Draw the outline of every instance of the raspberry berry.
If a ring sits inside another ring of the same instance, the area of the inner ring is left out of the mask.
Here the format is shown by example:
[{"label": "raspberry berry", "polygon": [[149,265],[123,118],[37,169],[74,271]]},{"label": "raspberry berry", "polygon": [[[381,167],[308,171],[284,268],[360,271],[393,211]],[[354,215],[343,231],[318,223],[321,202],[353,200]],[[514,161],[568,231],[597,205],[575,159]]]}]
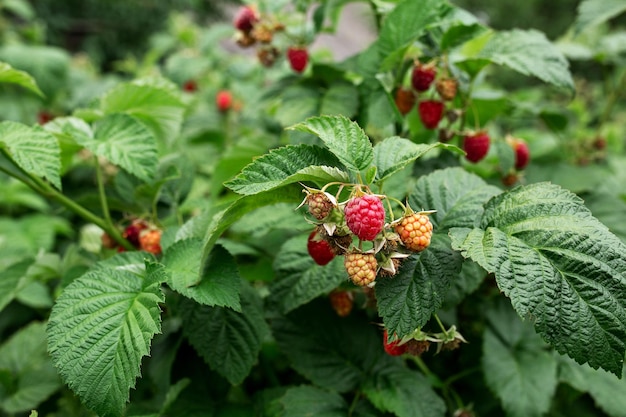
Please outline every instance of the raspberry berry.
[{"label": "raspberry berry", "polygon": [[125,239],[129,241],[135,248],[140,248],[140,233],[144,230],[148,228],[148,224],[143,220],[135,219],[130,225],[126,227],[122,235]]},{"label": "raspberry berry", "polygon": [[490,137],[486,132],[482,131],[475,134],[466,135],[463,142],[463,149],[466,153],[466,159],[471,162],[475,163],[483,159],[487,154],[489,150],[490,144]]},{"label": "raspberry berry", "polygon": [[344,265],[351,280],[355,285],[362,286],[368,286],[375,282],[377,270],[377,262],[375,256],[372,254],[368,254],[356,252],[351,252],[346,254],[344,260]]},{"label": "raspberry berry", "polygon": [[162,252],[161,244],[160,246],[162,232],[158,229],[151,229],[142,231],[139,237],[140,248],[145,251],[157,255]]},{"label": "raspberry berry", "polygon": [[412,213],[401,219],[400,223],[395,226],[395,229],[404,245],[410,250],[416,252],[420,252],[427,248],[430,244],[433,228],[433,226],[428,216],[421,213]]},{"label": "raspberry berry", "polygon": [[329,299],[332,307],[339,317],[345,317],[349,315],[352,310],[354,302],[353,294],[349,291],[335,290],[329,294]]},{"label": "raspberry berry", "polygon": [[234,27],[239,30],[246,33],[250,32],[253,28],[255,24],[259,19],[255,9],[250,6],[241,6],[238,10],[234,17],[233,22]]},{"label": "raspberry berry", "polygon": [[220,90],[216,95],[215,99],[217,108],[221,112],[226,112],[231,109],[233,102],[232,94],[226,90]]},{"label": "raspberry berry", "polygon": [[348,227],[360,240],[371,241],[375,239],[378,234],[382,231],[385,219],[385,211],[381,200],[376,196],[367,194],[360,197],[352,198],[347,204],[344,209],[345,217]]},{"label": "raspberry berry", "polygon": [[325,219],[330,213],[334,207],[334,204],[326,194],[322,192],[309,193],[306,199],[308,206],[309,213],[319,220]]},{"label": "raspberry berry", "polygon": [[428,129],[434,129],[437,127],[443,116],[444,110],[444,103],[440,101],[436,100],[423,100],[418,105],[418,112],[421,120],[424,126]]},{"label": "raspberry berry", "polygon": [[187,81],[183,83],[182,89],[186,92],[192,93],[193,92],[197,91],[198,87],[197,83],[195,80],[191,79],[192,80],[187,80]]},{"label": "raspberry berry", "polygon": [[515,153],[515,170],[523,170],[527,165],[530,159],[530,152],[527,143],[521,139],[512,139],[511,144]]},{"label": "raspberry berry", "polygon": [[386,353],[392,356],[399,356],[405,354],[407,349],[406,345],[400,345],[400,340],[396,340],[389,342],[387,330],[384,330],[383,339],[383,346]]},{"label": "raspberry berry", "polygon": [[439,95],[443,100],[448,101],[453,100],[457,93],[458,84],[456,80],[452,78],[441,78],[436,83],[436,89]]},{"label": "raspberry berry", "polygon": [[320,236],[315,229],[308,237],[307,248],[309,254],[318,265],[326,265],[336,256],[330,244]]},{"label": "raspberry berry", "polygon": [[396,90],[395,97],[395,103],[399,111],[403,115],[408,114],[414,106],[416,101],[416,98],[412,90],[405,88],[401,87]]},{"label": "raspberry berry", "polygon": [[436,76],[436,68],[432,65],[424,65],[418,63],[413,69],[411,81],[413,86],[415,90],[419,92],[423,92],[429,89],[434,80]]},{"label": "raspberry berry", "polygon": [[54,119],[55,117],[53,114],[45,110],[43,110],[37,113],[37,121],[39,125],[44,125]]},{"label": "raspberry berry", "polygon": [[293,46],[287,49],[287,57],[290,65],[293,70],[299,73],[303,72],[307,65],[309,56],[307,49],[300,47],[295,47]]}]

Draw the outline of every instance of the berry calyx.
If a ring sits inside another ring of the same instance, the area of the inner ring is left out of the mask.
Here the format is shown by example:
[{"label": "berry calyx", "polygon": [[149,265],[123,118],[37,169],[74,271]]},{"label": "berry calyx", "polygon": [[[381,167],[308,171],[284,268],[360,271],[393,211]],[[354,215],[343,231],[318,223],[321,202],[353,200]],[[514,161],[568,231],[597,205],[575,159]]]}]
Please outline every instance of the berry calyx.
[{"label": "berry calyx", "polygon": [[327,264],[335,257],[335,253],[332,249],[331,245],[318,234],[317,230],[313,230],[308,237],[307,248],[309,254],[317,264],[322,266]]},{"label": "berry calyx", "polygon": [[436,89],[439,95],[443,100],[448,101],[453,100],[457,93],[458,83],[456,79],[450,78],[440,78],[436,83]]},{"label": "berry calyx", "polygon": [[215,99],[217,108],[221,112],[226,112],[232,108],[233,102],[233,98],[231,93],[227,90],[220,90],[216,95]]},{"label": "berry calyx", "polygon": [[396,90],[395,97],[395,103],[399,111],[403,115],[408,114],[415,105],[416,98],[412,90],[402,87],[401,87]]},{"label": "berry calyx", "polygon": [[436,75],[436,68],[432,65],[424,65],[419,63],[413,68],[411,80],[414,89],[419,92],[423,92],[429,89],[431,85],[435,79]]},{"label": "berry calyx", "polygon": [[418,105],[418,112],[421,120],[424,126],[428,129],[435,129],[439,124],[443,116],[444,110],[444,103],[440,101],[436,100],[423,100]]},{"label": "berry calyx", "polygon": [[400,340],[398,339],[390,342],[388,337],[388,333],[385,328],[383,336],[383,346],[386,353],[392,356],[398,356],[402,355],[406,353],[407,349],[406,345],[400,345]]},{"label": "berry calyx", "polygon": [[299,73],[303,72],[307,65],[309,56],[307,49],[300,47],[293,46],[288,48],[287,53],[287,58],[292,69]]},{"label": "berry calyx", "polygon": [[378,234],[382,231],[385,219],[385,211],[382,202],[379,197],[370,194],[366,194],[359,197],[355,197],[348,201],[344,209],[345,218],[348,227],[360,240],[371,241],[375,239]]},{"label": "berry calyx", "polygon": [[158,229],[148,229],[150,230],[145,230],[140,233],[139,240],[140,248],[145,251],[156,255],[161,254],[162,250],[161,245],[160,246],[162,232]]},{"label": "berry calyx", "polygon": [[375,282],[378,264],[374,255],[372,254],[356,252],[350,252],[345,255],[344,261],[344,265],[348,274],[348,275],[353,283],[358,286],[370,286]]},{"label": "berry calyx", "polygon": [[329,295],[329,299],[332,307],[339,317],[345,317],[349,315],[353,308],[354,300],[352,292],[348,291],[338,290],[333,290]]},{"label": "berry calyx", "polygon": [[255,24],[259,19],[256,11],[253,7],[249,6],[243,6],[239,8],[234,17],[233,22],[234,27],[239,30],[246,33],[250,32],[253,28]]},{"label": "berry calyx", "polygon": [[421,213],[413,213],[403,217],[395,227],[395,230],[398,234],[403,244],[410,250],[416,252],[420,252],[426,249],[430,244],[433,228],[428,215]]},{"label": "berry calyx", "polygon": [[487,154],[489,150],[490,144],[490,138],[486,131],[482,131],[474,134],[465,135],[463,143],[463,149],[466,153],[466,159],[471,162],[476,163],[483,159]]}]

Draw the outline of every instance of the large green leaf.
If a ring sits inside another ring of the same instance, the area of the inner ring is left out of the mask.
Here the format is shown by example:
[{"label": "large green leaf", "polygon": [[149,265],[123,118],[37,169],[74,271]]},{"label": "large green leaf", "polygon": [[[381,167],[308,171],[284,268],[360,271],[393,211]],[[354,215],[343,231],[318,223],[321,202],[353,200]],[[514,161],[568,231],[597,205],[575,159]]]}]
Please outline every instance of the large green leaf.
[{"label": "large green leaf", "polygon": [[338,393],[329,391],[312,386],[299,386],[288,389],[280,400],[284,410],[280,417],[301,417],[305,416],[328,417],[344,417],[349,414],[348,409],[348,405],[342,397]]},{"label": "large green leaf", "polygon": [[46,343],[45,324],[37,322],[33,322],[16,333],[0,347],[0,372],[7,371],[11,374],[13,389],[5,396],[2,391],[2,384],[0,381],[0,408],[10,415],[34,409],[62,386],[61,381],[46,352]]},{"label": "large green leaf", "polygon": [[27,126],[20,123],[9,121],[0,122],[0,150],[6,151],[11,158],[18,166],[29,174],[46,179],[52,183],[56,188],[61,189],[60,171],[61,166],[59,145],[55,137],[38,126],[32,127]]},{"label": "large green leaf", "polygon": [[624,358],[626,335],[626,246],[591,214],[579,197],[555,185],[544,183],[519,187],[491,199],[486,206],[479,228],[455,228],[450,231],[454,248],[461,251],[489,272],[494,273],[499,287],[511,300],[513,306],[520,316],[532,320],[538,333],[561,353],[566,353],[580,363],[588,362],[594,368],[601,367],[621,376]]},{"label": "large green leaf", "polygon": [[15,69],[8,64],[0,61],[0,83],[9,83],[16,84],[40,96],[43,96],[43,92],[39,88],[34,78],[27,73],[26,72]]},{"label": "large green leaf", "polygon": [[160,286],[166,277],[162,266],[146,261],[144,266],[144,253],[137,252],[130,254],[122,254],[101,263],[97,267],[71,283],[61,294],[52,310],[47,330],[49,350],[62,378],[87,406],[103,417],[122,415],[131,388],[140,372],[141,358],[148,355],[152,337],[160,331],[160,312],[159,305],[164,299]]},{"label": "large green leaf", "polygon": [[299,181],[311,181],[323,184],[334,181],[347,181],[347,175],[335,166],[340,165],[339,160],[325,149],[317,146],[301,144],[282,147],[271,151],[267,154],[256,159],[244,168],[238,176],[227,182],[224,185],[237,193],[251,195],[270,190]]},{"label": "large green leaf", "polygon": [[325,144],[328,148],[348,169],[354,172],[359,172],[369,167],[373,159],[373,149],[369,139],[356,122],[353,122],[347,118],[342,116],[321,116],[310,118],[303,122],[293,126],[289,127],[289,129],[307,132],[318,136]]},{"label": "large green leaf", "polygon": [[579,3],[577,17],[574,25],[576,32],[579,33],[590,27],[601,24],[614,17],[626,11],[626,0],[584,0]]},{"label": "large green leaf", "polygon": [[248,285],[243,285],[241,295],[242,312],[236,312],[231,309],[222,307],[211,307],[198,304],[190,300],[186,300],[183,304],[184,333],[196,350],[212,368],[221,374],[233,385],[239,384],[247,377],[256,361],[263,340],[269,331],[263,316],[262,300],[254,289]]},{"label": "large green leaf", "polygon": [[462,264],[462,259],[459,253],[451,249],[449,239],[446,234],[434,234],[429,247],[425,250],[404,260],[397,274],[390,278],[378,278],[375,286],[378,309],[386,328],[390,334],[396,333],[400,336],[404,336],[425,325],[435,311],[440,308],[444,300],[451,281],[459,274]]},{"label": "large green leaf", "polygon": [[345,83],[336,83],[331,85],[322,98],[319,113],[321,115],[342,115],[349,118],[355,116],[358,110],[359,102],[359,96],[358,89],[351,84]]},{"label": "large green leaf", "polygon": [[270,299],[278,304],[282,312],[286,313],[308,302],[317,297],[328,293],[337,287],[348,278],[343,263],[343,258],[337,257],[327,265],[321,266],[316,264],[307,252],[307,235],[301,235],[293,238],[285,242],[274,262],[274,268],[276,272],[276,281],[272,284]]},{"label": "large green leaf", "polygon": [[537,335],[530,324],[522,321],[506,302],[502,302],[487,312],[488,324],[484,334],[482,363],[483,371],[487,384],[501,400],[504,409],[509,417],[540,417],[548,411],[557,385],[557,362],[554,355]]}]

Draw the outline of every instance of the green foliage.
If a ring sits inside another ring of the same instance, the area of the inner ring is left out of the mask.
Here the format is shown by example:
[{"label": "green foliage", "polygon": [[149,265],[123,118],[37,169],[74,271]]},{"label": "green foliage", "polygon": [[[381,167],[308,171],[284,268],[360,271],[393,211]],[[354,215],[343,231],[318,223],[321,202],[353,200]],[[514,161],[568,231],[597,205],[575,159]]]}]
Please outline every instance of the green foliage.
[{"label": "green foliage", "polygon": [[39,88],[31,75],[23,71],[17,70],[13,68],[8,64],[0,61],[0,83],[9,83],[16,84],[38,95],[43,96],[43,92]]}]

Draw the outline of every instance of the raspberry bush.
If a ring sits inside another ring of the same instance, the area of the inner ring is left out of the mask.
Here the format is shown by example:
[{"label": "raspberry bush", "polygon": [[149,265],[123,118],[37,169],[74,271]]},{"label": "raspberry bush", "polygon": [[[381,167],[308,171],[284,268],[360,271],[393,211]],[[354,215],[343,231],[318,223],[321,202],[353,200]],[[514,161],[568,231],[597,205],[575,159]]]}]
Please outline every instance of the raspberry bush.
[{"label": "raspberry bush", "polygon": [[[626,250],[624,168],[624,74],[618,15],[626,9],[614,2],[583,0],[570,30],[555,42],[536,29],[494,30],[471,13],[445,0],[391,2],[246,2],[221,22],[198,22],[193,14],[171,14],[167,30],[154,34],[145,55],[114,63],[114,72],[100,72],[94,57],[43,44],[42,27],[30,9],[8,1],[0,22],[0,109],[0,416],[291,416],[314,415],[428,417],[459,416],[624,416],[626,333]],[[336,59],[317,42],[341,32],[341,14],[371,17],[375,39],[348,58]]]}]

